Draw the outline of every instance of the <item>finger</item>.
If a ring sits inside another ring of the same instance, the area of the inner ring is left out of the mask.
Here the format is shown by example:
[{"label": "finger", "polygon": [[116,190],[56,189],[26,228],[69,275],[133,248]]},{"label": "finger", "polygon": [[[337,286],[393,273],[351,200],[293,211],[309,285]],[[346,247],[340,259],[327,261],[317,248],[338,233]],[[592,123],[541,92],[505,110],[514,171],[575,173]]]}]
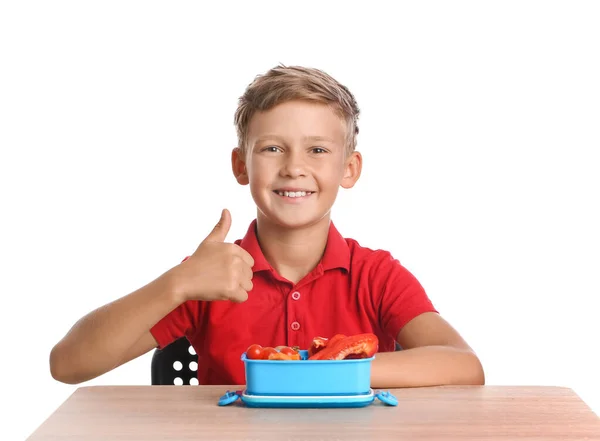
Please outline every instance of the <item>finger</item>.
[{"label": "finger", "polygon": [[254,265],[254,260],[250,254],[247,251],[240,247],[236,245],[237,254],[242,258],[244,262],[252,268]]},{"label": "finger", "polygon": [[224,242],[227,235],[231,226],[231,216],[228,210],[224,209],[221,214],[219,221],[215,226],[211,232],[204,240],[204,242],[208,241],[219,242]]},{"label": "finger", "polygon": [[253,288],[253,284],[251,280],[246,278],[242,278],[240,282],[240,285],[243,290],[247,292],[250,292]]},{"label": "finger", "polygon": [[241,303],[247,300],[248,299],[248,295],[247,291],[246,291],[240,287],[240,288],[234,291],[230,297],[230,301],[237,303]]},{"label": "finger", "polygon": [[252,280],[254,274],[251,268],[243,262],[239,265],[241,273],[241,277],[245,280]]}]

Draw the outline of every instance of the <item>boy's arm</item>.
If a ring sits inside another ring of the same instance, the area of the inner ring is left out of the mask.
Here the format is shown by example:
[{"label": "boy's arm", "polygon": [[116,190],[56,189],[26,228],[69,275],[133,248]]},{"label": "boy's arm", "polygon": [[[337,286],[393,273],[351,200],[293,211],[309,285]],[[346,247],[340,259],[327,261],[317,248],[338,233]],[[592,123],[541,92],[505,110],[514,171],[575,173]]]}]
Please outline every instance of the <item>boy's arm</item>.
[{"label": "boy's arm", "polygon": [[[95,378],[147,352],[158,345],[150,331],[152,327],[176,308],[189,300],[207,301],[222,300],[241,302],[246,300],[252,288],[252,267],[254,263],[251,255],[236,244],[223,243],[232,222],[228,210],[223,210],[220,221],[190,257],[145,286],[130,294],[93,311],[78,321],[61,341],[56,344],[50,353],[50,368],[53,378],[64,383],[75,384]],[[195,326],[193,317],[186,326]]]},{"label": "boy's arm", "polygon": [[107,372],[147,352],[158,345],[150,331],[151,327],[181,303],[175,294],[174,283],[167,272],[160,277],[147,285],[130,294],[91,312],[78,321],[65,336],[62,340],[55,345],[50,354],[50,368],[53,378],[64,383],[74,384],[89,380]]},{"label": "boy's arm", "polygon": [[433,312],[426,312],[419,315],[406,324],[398,334],[397,339],[403,350],[395,352],[377,353],[372,366],[371,384],[373,388],[418,387],[423,386],[450,385],[483,385],[485,381],[484,371],[478,358],[469,346],[454,328],[437,313]]}]

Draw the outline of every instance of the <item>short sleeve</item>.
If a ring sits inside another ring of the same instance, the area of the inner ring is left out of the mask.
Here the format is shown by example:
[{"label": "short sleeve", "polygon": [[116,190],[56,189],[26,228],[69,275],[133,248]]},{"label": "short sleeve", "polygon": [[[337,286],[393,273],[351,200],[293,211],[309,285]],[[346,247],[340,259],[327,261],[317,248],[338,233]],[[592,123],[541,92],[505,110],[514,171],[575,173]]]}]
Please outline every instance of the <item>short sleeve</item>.
[{"label": "short sleeve", "polygon": [[174,341],[185,336],[190,336],[195,333],[201,321],[201,311],[202,307],[201,302],[195,301],[189,301],[180,305],[164,317],[149,330],[158,343],[159,348],[163,348]]},{"label": "short sleeve", "polygon": [[426,312],[437,312],[423,287],[416,277],[388,252],[381,251],[378,268],[374,276],[372,285],[375,293],[379,293],[379,314],[381,326],[384,332],[395,339],[403,327],[414,318]]},{"label": "short sleeve", "polygon": [[[178,306],[153,326],[150,331],[158,343],[159,348],[163,348],[174,341],[182,337],[191,335],[195,332],[201,321],[202,315],[202,306],[201,302],[195,301],[188,301]],[[181,262],[184,262],[190,257],[188,256]]]}]

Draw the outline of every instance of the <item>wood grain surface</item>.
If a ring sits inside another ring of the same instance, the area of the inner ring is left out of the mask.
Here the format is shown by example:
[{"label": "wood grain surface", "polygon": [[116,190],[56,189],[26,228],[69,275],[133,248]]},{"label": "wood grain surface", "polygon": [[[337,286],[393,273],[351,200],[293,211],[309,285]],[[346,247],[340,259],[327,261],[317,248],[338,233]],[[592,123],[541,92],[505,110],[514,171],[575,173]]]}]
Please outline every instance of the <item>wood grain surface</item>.
[{"label": "wood grain surface", "polygon": [[390,390],[400,400],[397,407],[384,406],[378,399],[365,408],[335,409],[259,409],[246,407],[240,400],[230,406],[218,407],[218,398],[228,390],[237,390],[235,386],[96,386],[79,388],[30,436],[30,441],[71,440],[85,441],[106,440],[210,440],[312,440],[384,440],[600,440],[600,419],[571,389],[556,387],[515,387],[509,386],[439,387]]}]

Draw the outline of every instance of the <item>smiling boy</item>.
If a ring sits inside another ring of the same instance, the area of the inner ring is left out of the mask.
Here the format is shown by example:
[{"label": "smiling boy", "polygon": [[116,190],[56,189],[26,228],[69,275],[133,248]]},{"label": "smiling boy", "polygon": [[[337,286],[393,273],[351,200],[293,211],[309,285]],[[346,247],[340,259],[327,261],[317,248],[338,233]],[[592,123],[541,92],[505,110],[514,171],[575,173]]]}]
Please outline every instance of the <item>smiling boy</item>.
[{"label": "smiling boy", "polygon": [[[94,311],[79,320],[50,353],[50,367],[54,379],[73,384],[92,379],[155,348],[164,346],[185,335],[199,356],[198,377],[200,384],[245,384],[244,369],[239,356],[254,342],[265,346],[290,345],[307,349],[313,337],[372,332],[379,338],[379,350],[373,363],[371,383],[374,388],[406,387],[451,384],[484,384],[484,373],[479,359],[456,330],[439,315],[417,279],[387,251],[367,249],[354,240],[341,236],[331,220],[331,210],[340,187],[351,189],[360,177],[363,157],[356,149],[358,106],[349,90],[319,69],[279,66],[252,81],[241,98],[235,117],[239,145],[231,153],[232,171],[239,185],[248,185],[258,211],[244,238],[226,244],[225,240],[232,221],[228,210],[223,210],[219,222],[192,255],[145,286]],[[397,342],[403,350],[394,351]]]}]

